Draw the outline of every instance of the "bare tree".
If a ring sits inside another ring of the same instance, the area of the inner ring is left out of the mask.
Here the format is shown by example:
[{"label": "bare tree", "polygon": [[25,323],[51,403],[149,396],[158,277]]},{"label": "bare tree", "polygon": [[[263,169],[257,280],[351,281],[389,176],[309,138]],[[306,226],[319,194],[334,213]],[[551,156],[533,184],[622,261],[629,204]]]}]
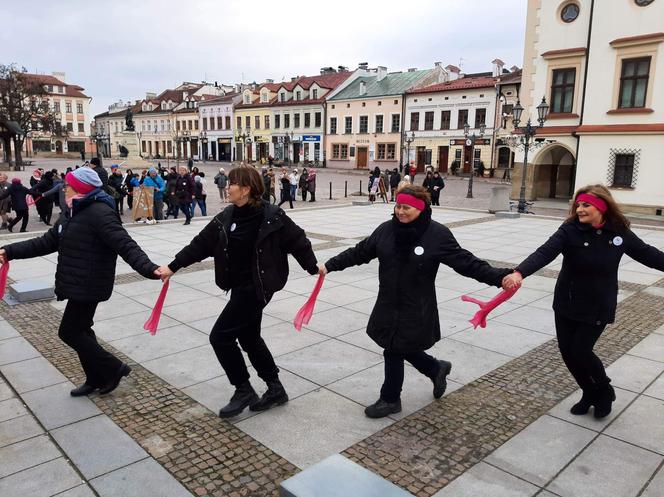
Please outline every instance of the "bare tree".
[{"label": "bare tree", "polygon": [[[40,131],[57,136],[66,136],[67,130],[62,127],[59,117],[49,106],[47,90],[39,78],[29,74],[24,67],[20,69],[15,63],[7,65],[0,64],[0,119],[17,123],[24,132],[24,134],[13,136],[16,164],[20,165],[22,161],[21,150],[28,131]],[[4,144],[9,151],[9,143]]]}]

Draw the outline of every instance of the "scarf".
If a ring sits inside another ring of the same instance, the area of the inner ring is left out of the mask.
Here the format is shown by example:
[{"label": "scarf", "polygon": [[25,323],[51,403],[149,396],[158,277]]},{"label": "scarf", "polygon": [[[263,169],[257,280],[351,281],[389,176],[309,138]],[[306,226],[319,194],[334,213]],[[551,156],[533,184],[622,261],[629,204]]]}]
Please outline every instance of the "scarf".
[{"label": "scarf", "polygon": [[393,215],[392,222],[394,233],[395,245],[396,251],[399,257],[406,258],[410,253],[412,249],[422,236],[428,227],[431,221],[431,216],[432,212],[430,206],[426,206],[419,216],[413,221],[409,223],[401,223],[398,219],[396,215]]}]

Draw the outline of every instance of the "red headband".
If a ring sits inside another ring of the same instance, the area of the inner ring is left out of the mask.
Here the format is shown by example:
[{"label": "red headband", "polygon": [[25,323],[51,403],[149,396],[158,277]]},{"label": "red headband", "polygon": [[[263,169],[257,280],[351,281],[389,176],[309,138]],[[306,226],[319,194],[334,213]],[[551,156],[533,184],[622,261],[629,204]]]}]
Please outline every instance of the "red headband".
[{"label": "red headband", "polygon": [[424,210],[426,205],[424,201],[415,197],[415,196],[405,193],[401,193],[397,195],[396,203],[401,204],[412,206],[420,211]]},{"label": "red headband", "polygon": [[607,206],[606,202],[602,199],[594,195],[586,193],[583,193],[577,196],[576,203],[584,202],[594,206],[596,208],[603,214],[607,212]]}]

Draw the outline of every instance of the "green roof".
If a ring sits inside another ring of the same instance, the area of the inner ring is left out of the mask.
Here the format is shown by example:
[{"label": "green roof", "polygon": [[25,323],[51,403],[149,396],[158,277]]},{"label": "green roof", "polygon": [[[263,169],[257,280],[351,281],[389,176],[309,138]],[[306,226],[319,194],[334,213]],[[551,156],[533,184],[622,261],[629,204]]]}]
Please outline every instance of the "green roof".
[{"label": "green roof", "polygon": [[[360,77],[355,80],[348,86],[332,97],[328,100],[339,100],[397,95],[401,95],[416,84],[423,78],[429,74],[432,69],[415,71],[395,73],[387,74],[381,81],[377,81],[377,76],[366,76]],[[360,86],[361,82],[366,82],[366,94],[360,95]]]}]

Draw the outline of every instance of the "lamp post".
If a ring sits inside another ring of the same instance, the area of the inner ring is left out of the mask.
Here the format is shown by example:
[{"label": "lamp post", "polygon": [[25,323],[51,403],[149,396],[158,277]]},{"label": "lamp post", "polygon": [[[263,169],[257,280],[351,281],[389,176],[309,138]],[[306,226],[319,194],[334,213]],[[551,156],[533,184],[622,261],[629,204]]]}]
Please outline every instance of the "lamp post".
[{"label": "lamp post", "polygon": [[205,164],[208,153],[207,147],[208,143],[208,140],[206,131],[201,132],[201,139],[203,151],[202,156],[203,154],[203,161]]},{"label": "lamp post", "polygon": [[475,145],[477,138],[482,138],[486,130],[486,123],[481,123],[479,127],[479,135],[476,135],[473,131],[473,135],[469,135],[470,129],[468,122],[464,123],[464,135],[466,139],[466,146],[471,146],[471,168],[469,181],[468,186],[467,194],[466,198],[473,198],[473,193],[472,189],[473,185],[473,180],[475,172],[475,164],[474,151]]},{"label": "lamp post", "polygon": [[[236,137],[236,141],[241,141],[242,143],[242,157],[240,158],[240,162],[244,162],[246,153],[246,145],[247,141],[250,137],[250,135],[248,131],[245,133],[240,133],[240,131],[238,131],[238,133]],[[238,159],[237,156],[236,159]]]},{"label": "lamp post", "polygon": [[410,174],[410,145],[415,139],[415,134],[411,131],[410,137],[405,130],[403,133],[403,139],[406,143],[407,147],[406,161],[406,165],[404,175]]},{"label": "lamp post", "polygon": [[524,147],[524,157],[518,207],[518,213],[526,213],[526,176],[528,159],[528,155],[531,139],[536,135],[537,129],[543,127],[548,115],[549,110],[549,106],[546,101],[544,96],[541,102],[537,107],[538,117],[538,126],[533,125],[530,118],[528,120],[525,126],[519,128],[520,119],[524,109],[521,105],[519,99],[513,109],[513,124],[515,132],[523,134],[522,143]]}]

